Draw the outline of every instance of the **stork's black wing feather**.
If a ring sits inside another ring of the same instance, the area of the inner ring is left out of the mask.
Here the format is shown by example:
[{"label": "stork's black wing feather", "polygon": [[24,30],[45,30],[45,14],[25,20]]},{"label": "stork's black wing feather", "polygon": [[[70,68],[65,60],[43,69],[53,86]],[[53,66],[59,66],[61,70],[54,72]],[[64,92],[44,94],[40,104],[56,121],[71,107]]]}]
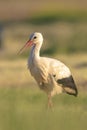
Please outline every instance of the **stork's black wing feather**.
[{"label": "stork's black wing feather", "polygon": [[72,75],[70,76],[65,78],[59,79],[58,78],[57,83],[61,85],[66,93],[72,95],[77,96],[78,95],[78,91],[73,78]]}]

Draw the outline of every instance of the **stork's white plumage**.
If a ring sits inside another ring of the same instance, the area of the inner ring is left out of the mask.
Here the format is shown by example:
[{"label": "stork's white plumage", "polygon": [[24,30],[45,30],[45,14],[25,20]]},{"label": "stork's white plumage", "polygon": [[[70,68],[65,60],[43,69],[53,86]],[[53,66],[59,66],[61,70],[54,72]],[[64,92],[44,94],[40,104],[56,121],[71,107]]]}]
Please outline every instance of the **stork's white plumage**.
[{"label": "stork's white plumage", "polygon": [[64,92],[71,95],[77,96],[78,92],[74,81],[70,71],[68,67],[61,62],[55,59],[43,57],[40,57],[40,49],[42,45],[43,41],[43,37],[41,33],[34,32],[36,33],[31,34],[29,41],[25,44],[19,52],[19,53],[23,51],[25,47],[31,46],[31,49],[29,58],[28,63],[28,67],[32,76],[33,76],[38,84],[39,87],[47,93],[48,97],[48,106],[52,106],[52,104],[51,97],[55,95],[56,94],[58,94]]}]

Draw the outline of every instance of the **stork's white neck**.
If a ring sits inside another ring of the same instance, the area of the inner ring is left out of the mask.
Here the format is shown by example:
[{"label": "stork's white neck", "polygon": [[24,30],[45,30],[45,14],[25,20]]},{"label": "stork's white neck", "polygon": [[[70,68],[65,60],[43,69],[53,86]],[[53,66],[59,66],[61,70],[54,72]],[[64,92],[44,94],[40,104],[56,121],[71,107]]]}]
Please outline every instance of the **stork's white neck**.
[{"label": "stork's white neck", "polygon": [[31,49],[30,54],[30,58],[28,59],[32,60],[36,60],[35,61],[40,58],[40,52],[41,44],[35,44],[37,45],[34,44]]}]

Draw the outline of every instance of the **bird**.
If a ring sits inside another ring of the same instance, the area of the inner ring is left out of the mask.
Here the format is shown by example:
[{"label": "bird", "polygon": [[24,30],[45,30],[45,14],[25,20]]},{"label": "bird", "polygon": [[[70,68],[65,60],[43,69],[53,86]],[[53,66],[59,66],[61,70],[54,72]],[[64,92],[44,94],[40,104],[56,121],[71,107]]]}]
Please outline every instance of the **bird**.
[{"label": "bird", "polygon": [[71,95],[76,96],[78,95],[78,91],[74,80],[70,70],[65,64],[60,61],[56,59],[45,57],[40,56],[40,50],[43,43],[43,37],[41,33],[39,32],[35,32],[30,35],[29,39],[24,46],[20,49],[19,54],[23,52],[27,47],[31,47],[30,54],[28,60],[28,68],[31,74],[31,76],[33,76],[37,83],[40,89],[44,91],[47,95],[48,99],[47,105],[48,107],[52,107],[53,106],[52,97],[57,94],[64,93]]}]

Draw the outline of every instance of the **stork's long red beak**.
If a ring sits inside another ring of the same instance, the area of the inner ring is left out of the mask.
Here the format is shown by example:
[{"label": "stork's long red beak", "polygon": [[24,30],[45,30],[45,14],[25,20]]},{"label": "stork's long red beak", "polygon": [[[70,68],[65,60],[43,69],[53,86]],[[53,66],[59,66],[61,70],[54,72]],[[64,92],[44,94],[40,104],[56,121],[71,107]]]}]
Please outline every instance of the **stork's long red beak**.
[{"label": "stork's long red beak", "polygon": [[34,43],[30,40],[28,40],[24,46],[19,50],[18,54],[21,54],[24,50],[26,48],[29,46],[30,46]]}]

